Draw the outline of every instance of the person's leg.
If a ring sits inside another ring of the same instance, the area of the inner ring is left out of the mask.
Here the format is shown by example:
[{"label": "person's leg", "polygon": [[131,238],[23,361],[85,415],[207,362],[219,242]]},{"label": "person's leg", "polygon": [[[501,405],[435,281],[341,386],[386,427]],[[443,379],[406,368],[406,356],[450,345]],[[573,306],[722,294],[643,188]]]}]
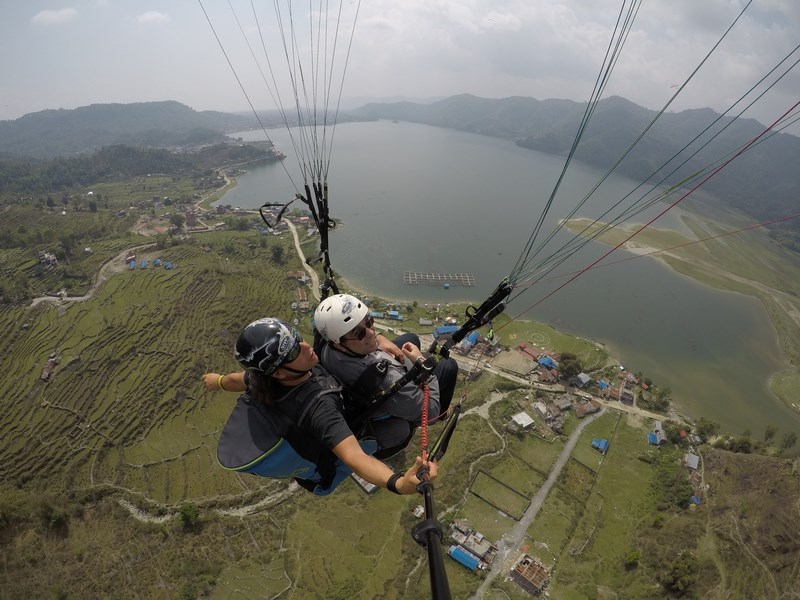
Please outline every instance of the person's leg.
[{"label": "person's leg", "polygon": [[405,333],[399,336],[391,341],[400,349],[404,343],[409,342],[420,348],[420,340],[418,335],[414,333],[408,332],[410,333]]},{"label": "person's leg", "polygon": [[458,365],[455,359],[449,357],[440,359],[433,371],[437,378],[439,385],[439,390],[440,414],[446,413],[450,405],[453,396],[458,374]]},{"label": "person's leg", "polygon": [[402,418],[396,417],[391,417],[382,419],[372,420],[368,422],[368,432],[375,438],[378,443],[379,447],[374,456],[379,459],[387,458],[393,456],[404,449],[410,442],[414,434],[415,426]]}]

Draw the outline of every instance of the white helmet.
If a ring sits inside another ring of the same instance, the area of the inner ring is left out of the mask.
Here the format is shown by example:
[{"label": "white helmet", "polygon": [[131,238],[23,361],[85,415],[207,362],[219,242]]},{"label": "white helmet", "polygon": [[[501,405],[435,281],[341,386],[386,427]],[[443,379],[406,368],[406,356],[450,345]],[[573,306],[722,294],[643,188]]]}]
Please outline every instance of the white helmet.
[{"label": "white helmet", "polygon": [[339,343],[342,336],[354,329],[369,312],[369,308],[355,297],[347,294],[336,294],[325,299],[316,307],[314,318],[315,327],[319,331],[323,338],[331,342]]}]

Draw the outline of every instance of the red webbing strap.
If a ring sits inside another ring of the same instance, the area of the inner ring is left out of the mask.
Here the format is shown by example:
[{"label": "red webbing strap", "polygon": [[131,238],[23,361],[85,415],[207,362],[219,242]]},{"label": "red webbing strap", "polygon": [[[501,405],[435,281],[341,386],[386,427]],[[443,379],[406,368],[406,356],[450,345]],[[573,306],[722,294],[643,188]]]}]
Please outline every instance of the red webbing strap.
[{"label": "red webbing strap", "polygon": [[423,462],[427,460],[428,432],[428,422],[429,402],[430,392],[427,384],[422,384],[423,394],[423,399],[421,419],[420,444]]}]

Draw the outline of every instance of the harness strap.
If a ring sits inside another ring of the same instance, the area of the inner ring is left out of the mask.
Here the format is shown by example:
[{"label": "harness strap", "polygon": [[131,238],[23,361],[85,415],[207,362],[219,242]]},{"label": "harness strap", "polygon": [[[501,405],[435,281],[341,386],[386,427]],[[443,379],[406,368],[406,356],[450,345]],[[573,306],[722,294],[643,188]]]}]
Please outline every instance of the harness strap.
[{"label": "harness strap", "polygon": [[426,382],[431,375],[436,363],[435,358],[431,356],[423,360],[419,359],[414,363],[412,368],[385,390],[380,390],[373,395],[371,399],[371,403],[376,406],[383,402],[407,384],[412,381],[419,384]]}]

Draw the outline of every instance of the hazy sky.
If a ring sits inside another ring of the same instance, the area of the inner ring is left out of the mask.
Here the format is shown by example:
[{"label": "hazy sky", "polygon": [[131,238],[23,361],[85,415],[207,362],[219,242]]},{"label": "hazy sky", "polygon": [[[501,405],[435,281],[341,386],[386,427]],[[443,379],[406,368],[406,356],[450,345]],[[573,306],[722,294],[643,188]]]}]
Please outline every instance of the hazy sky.
[{"label": "hazy sky", "polygon": [[[485,97],[522,96],[584,100],[589,96],[623,0],[362,0],[344,87],[344,97],[442,97],[465,92]],[[26,113],[52,108],[73,108],[94,103],[177,100],[199,110],[245,111],[249,107],[197,0],[0,0],[0,119],[14,119]],[[605,95],[618,94],[649,108],[660,108],[719,38],[747,0],[645,0]],[[756,0],[711,60],[675,102],[672,110],[709,106],[721,112],[800,43],[800,2],[796,0]],[[253,67],[227,0],[202,0],[255,108],[271,108],[275,106]],[[251,13],[250,0],[230,0],[252,44],[261,52],[255,25],[259,24],[267,44],[280,40],[272,0],[253,0],[260,8],[258,22]],[[748,114],[768,124],[800,98],[800,66]],[[300,37],[309,29],[308,0],[292,4]],[[357,2],[345,0],[342,31],[348,31]],[[267,47],[275,68],[286,71],[286,60],[275,46]],[[289,94],[288,84],[279,83],[279,89]],[[344,42],[336,50],[343,57]]]}]

